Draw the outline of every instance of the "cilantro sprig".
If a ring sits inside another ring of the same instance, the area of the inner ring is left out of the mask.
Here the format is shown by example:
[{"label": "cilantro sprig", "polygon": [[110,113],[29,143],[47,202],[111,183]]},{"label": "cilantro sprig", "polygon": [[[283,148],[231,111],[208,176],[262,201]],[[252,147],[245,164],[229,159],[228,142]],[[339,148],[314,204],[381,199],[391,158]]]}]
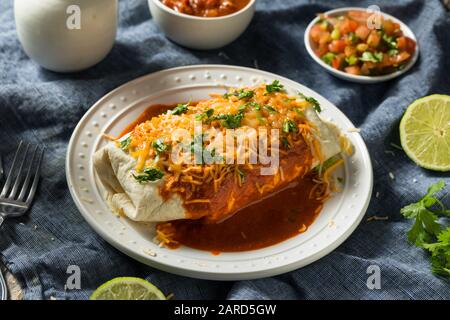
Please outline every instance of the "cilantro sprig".
[{"label": "cilantro sprig", "polygon": [[404,216],[409,219],[415,219],[414,224],[407,234],[409,242],[424,249],[431,253],[431,259],[432,271],[436,274],[446,276],[450,276],[450,227],[445,228],[439,221],[439,215],[446,215],[450,214],[450,210],[446,209],[443,203],[437,198],[436,194],[442,190],[445,186],[444,180],[434,184],[429,187],[425,196],[421,198],[418,202],[410,204],[402,208],[400,212]]},{"label": "cilantro sprig", "polygon": [[278,81],[280,80],[274,80],[271,84],[267,84],[266,86],[266,90],[265,94],[267,94],[275,92],[279,92],[284,91],[284,85],[283,85]]},{"label": "cilantro sprig", "polygon": [[146,182],[159,180],[164,176],[164,172],[156,168],[147,168],[145,169],[144,169],[143,173],[137,175],[133,174],[133,177],[140,183],[146,183]]},{"label": "cilantro sprig", "polygon": [[157,152],[159,154],[169,150],[170,148],[170,146],[165,143],[164,140],[165,139],[157,139],[153,141],[151,145]]},{"label": "cilantro sprig", "polygon": [[188,111],[189,102],[185,104],[179,104],[173,109],[166,112],[169,114],[176,115],[180,115]]},{"label": "cilantro sprig", "polygon": [[313,105],[313,107],[317,112],[321,112],[321,108],[320,104],[315,98],[306,96],[303,93],[299,92],[298,95],[303,99]]},{"label": "cilantro sprig", "polygon": [[123,150],[127,150],[129,147],[131,142],[131,138],[130,136],[128,137],[124,140],[123,139],[120,143],[120,148]]},{"label": "cilantro sprig", "polygon": [[360,61],[367,62],[379,63],[380,62],[383,60],[383,53],[381,52],[375,52],[365,51],[359,59]]},{"label": "cilantro sprig", "polygon": [[249,99],[253,97],[254,96],[254,92],[255,91],[251,90],[240,89],[230,93],[226,93],[222,96],[225,98],[228,98],[232,96],[236,96],[239,100],[245,99]]}]

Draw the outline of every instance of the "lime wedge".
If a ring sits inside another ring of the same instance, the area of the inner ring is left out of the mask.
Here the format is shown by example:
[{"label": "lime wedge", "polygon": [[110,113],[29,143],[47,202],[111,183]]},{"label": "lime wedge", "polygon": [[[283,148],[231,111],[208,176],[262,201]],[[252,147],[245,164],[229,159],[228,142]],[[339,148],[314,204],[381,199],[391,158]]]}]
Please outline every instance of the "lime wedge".
[{"label": "lime wedge", "polygon": [[117,277],[105,283],[95,290],[89,300],[166,300],[166,298],[162,292],[155,286],[144,279],[132,277]]},{"label": "lime wedge", "polygon": [[427,169],[439,171],[450,171],[450,96],[434,94],[414,101],[407,109],[400,123],[400,137],[402,146],[407,155],[418,165]]}]

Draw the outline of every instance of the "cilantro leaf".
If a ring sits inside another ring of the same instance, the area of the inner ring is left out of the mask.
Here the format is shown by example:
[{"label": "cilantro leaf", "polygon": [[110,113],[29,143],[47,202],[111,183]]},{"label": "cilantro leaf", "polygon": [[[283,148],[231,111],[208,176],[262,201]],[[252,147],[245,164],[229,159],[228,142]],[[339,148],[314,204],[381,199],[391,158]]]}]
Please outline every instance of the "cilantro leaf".
[{"label": "cilantro leaf", "polygon": [[158,169],[156,168],[147,168],[145,169],[144,169],[143,173],[138,175],[133,174],[133,177],[140,183],[145,183],[149,181],[155,181],[161,179],[164,175],[164,173]]},{"label": "cilantro leaf", "polygon": [[255,102],[249,102],[245,105],[253,107],[253,109],[257,111],[261,110],[261,105]]},{"label": "cilantro leaf", "polygon": [[437,242],[428,244],[428,242],[422,246],[429,251],[432,256],[431,260],[432,266],[432,271],[436,274],[446,276],[450,276],[450,227],[440,233],[437,237]]},{"label": "cilantro leaf", "polygon": [[163,139],[156,139],[158,140],[154,140],[151,145],[157,152],[158,154],[167,151],[169,149],[169,145],[165,144]]},{"label": "cilantro leaf", "polygon": [[250,90],[240,89],[233,92],[226,93],[222,96],[225,98],[229,98],[231,96],[236,96],[239,100],[244,99],[249,99],[253,97],[254,95],[254,91]]},{"label": "cilantro leaf", "polygon": [[284,148],[289,149],[290,149],[291,146],[288,139],[286,138],[288,137],[283,136],[281,139],[282,144]]},{"label": "cilantro leaf", "polygon": [[131,138],[130,136],[128,137],[124,140],[123,139],[120,143],[120,147],[122,150],[126,150],[128,149],[131,142]]},{"label": "cilantro leaf", "polygon": [[210,118],[213,114],[214,113],[214,109],[209,109],[207,110],[203,113],[196,115],[195,118],[197,120],[201,120]]},{"label": "cilantro leaf", "polygon": [[187,112],[188,108],[188,103],[184,104],[179,104],[173,109],[168,111],[169,114],[175,115],[179,115],[184,113]]},{"label": "cilantro leaf", "polygon": [[295,122],[291,120],[286,118],[283,123],[282,130],[284,133],[297,132],[298,130],[297,126]]},{"label": "cilantro leaf", "polygon": [[273,114],[277,112],[277,110],[271,106],[269,105],[264,105],[266,106],[262,107],[270,113]]},{"label": "cilantro leaf", "polygon": [[280,92],[284,90],[284,86],[278,81],[280,80],[275,80],[270,84],[266,85],[266,93]]},{"label": "cilantro leaf", "polygon": [[215,117],[215,120],[221,120],[221,124],[226,128],[231,129],[237,128],[241,125],[241,121],[243,118],[243,114],[241,113],[239,113],[235,115],[231,114],[225,114],[219,115]]},{"label": "cilantro leaf", "polygon": [[313,107],[317,112],[321,112],[321,108],[320,104],[316,99],[312,97],[308,97],[303,94],[304,93],[299,92],[298,95],[306,101],[313,105]]},{"label": "cilantro leaf", "polygon": [[389,47],[389,48],[393,49],[397,49],[398,48],[396,38],[392,36],[388,36],[385,32],[382,32],[382,39]]},{"label": "cilantro leaf", "polygon": [[[445,209],[443,203],[437,198],[436,194],[442,190],[445,186],[444,181],[439,181],[428,188],[426,195],[421,198],[418,202],[407,205],[400,210],[400,213],[408,219],[415,219],[413,226],[407,233],[408,239],[412,244],[425,249],[431,253],[431,259],[432,271],[436,274],[450,276],[450,226],[446,230],[438,221],[438,214],[449,214],[450,210]],[[436,206],[440,208],[436,210],[431,208]]]},{"label": "cilantro leaf", "polygon": [[241,89],[237,92],[237,96],[239,100],[244,99],[248,99],[253,97],[254,95],[254,91],[250,90],[247,90]]},{"label": "cilantro leaf", "polygon": [[366,62],[380,63],[383,59],[383,53],[381,52],[375,52],[373,53],[369,51],[365,51],[359,59],[360,60]]}]

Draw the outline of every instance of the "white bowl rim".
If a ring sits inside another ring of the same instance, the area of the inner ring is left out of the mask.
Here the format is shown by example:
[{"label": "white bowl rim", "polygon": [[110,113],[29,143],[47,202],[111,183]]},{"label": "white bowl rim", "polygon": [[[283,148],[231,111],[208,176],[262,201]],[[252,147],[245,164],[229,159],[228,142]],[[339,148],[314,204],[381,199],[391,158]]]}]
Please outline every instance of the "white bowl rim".
[{"label": "white bowl rim", "polygon": [[208,21],[227,20],[225,19],[231,18],[240,14],[250,9],[254,4],[256,0],[250,0],[246,6],[239,10],[231,14],[217,17],[202,17],[190,15],[183,13],[178,12],[172,9],[165,5],[159,0],[148,0],[153,2],[157,6],[164,11],[179,17],[188,19],[193,20],[204,21]]},{"label": "white bowl rim", "polygon": [[[412,58],[403,69],[385,75],[377,76],[369,76],[353,75],[333,68],[320,59],[313,51],[310,43],[309,34],[313,25],[321,18],[318,17],[314,18],[308,25],[304,34],[304,44],[309,54],[315,61],[329,72],[336,75],[342,79],[364,83],[375,83],[389,80],[399,76],[407,72],[417,61],[419,53],[419,44],[413,31],[404,22],[393,16],[382,11],[380,12],[383,16],[400,24],[401,29],[406,31],[412,35],[412,40],[414,40],[416,44],[415,52]],[[324,14],[330,15],[350,11],[362,11],[366,12],[367,8],[357,7],[343,7],[324,12]]]}]

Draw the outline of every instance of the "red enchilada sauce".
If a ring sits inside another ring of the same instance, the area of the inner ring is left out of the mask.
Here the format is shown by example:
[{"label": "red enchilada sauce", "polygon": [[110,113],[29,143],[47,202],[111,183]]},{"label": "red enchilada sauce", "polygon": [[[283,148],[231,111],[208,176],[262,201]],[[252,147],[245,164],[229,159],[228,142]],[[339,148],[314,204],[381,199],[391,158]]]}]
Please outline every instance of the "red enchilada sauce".
[{"label": "red enchilada sauce", "polygon": [[[284,187],[284,189],[269,197],[261,200],[256,198],[253,204],[240,210],[229,218],[219,223],[212,223],[206,219],[190,220],[178,220],[158,225],[164,227],[165,233],[170,232],[172,242],[168,246],[173,249],[183,245],[197,249],[209,251],[215,254],[222,252],[235,252],[259,249],[279,243],[306,231],[320,212],[323,206],[324,197],[317,197],[321,199],[309,198],[315,184],[313,174],[308,174],[302,178],[296,179]],[[123,130],[119,136],[121,137],[133,130],[136,126],[176,106],[177,105],[163,105],[159,104],[150,106],[132,123]],[[249,196],[254,197],[251,192],[243,190],[242,198]],[[188,211],[192,211],[189,206],[185,206]],[[279,164],[283,167],[283,158]],[[304,156],[306,162],[311,160]],[[162,196],[167,198],[163,191]],[[290,170],[287,166],[284,170]]]},{"label": "red enchilada sauce", "polygon": [[218,17],[232,14],[242,9],[248,4],[250,0],[161,0],[162,3],[168,7],[178,12],[190,15],[201,17]]},{"label": "red enchilada sauce", "polygon": [[197,249],[209,251],[215,254],[222,252],[235,252],[259,249],[279,243],[306,231],[316,218],[323,206],[323,200],[310,199],[309,194],[315,183],[312,176],[309,175],[295,182],[294,186],[285,189],[268,198],[243,209],[238,212],[230,218],[218,224],[206,224],[199,220],[179,220],[170,222],[173,233],[171,239],[178,242],[169,247],[177,248],[180,244]]}]

